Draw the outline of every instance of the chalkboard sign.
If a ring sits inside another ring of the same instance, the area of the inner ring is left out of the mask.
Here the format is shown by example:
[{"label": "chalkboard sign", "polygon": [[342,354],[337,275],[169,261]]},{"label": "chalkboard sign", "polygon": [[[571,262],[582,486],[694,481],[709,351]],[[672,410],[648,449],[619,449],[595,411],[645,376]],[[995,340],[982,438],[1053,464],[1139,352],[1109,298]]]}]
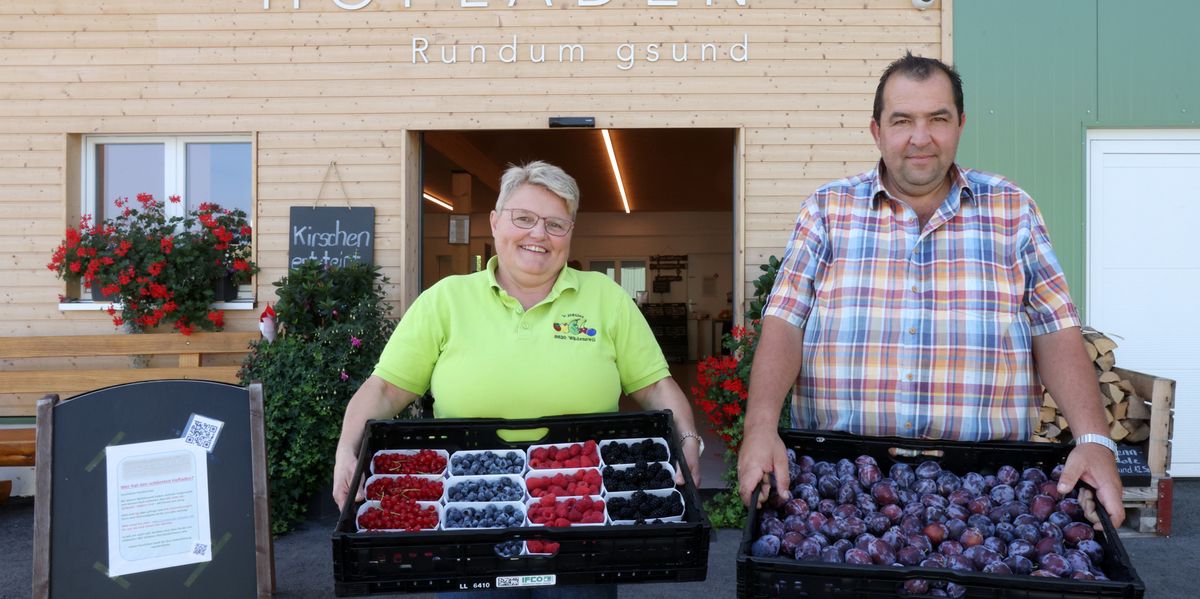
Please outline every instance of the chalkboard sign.
[{"label": "chalkboard sign", "polygon": [[[131,383],[90,392],[59,403],[56,395],[38,402],[33,597],[87,597],[91,599],[148,597],[197,598],[271,596],[273,574],[267,492],[261,385],[243,387],[210,381],[172,380]],[[176,516],[173,524],[162,523],[182,501],[158,482],[177,484],[181,480],[149,459],[119,460],[114,457],[158,445],[186,446],[186,466],[204,475],[205,483],[192,485],[195,503],[203,502],[208,519]],[[196,521],[203,522],[210,543],[176,554],[195,561],[178,565],[150,567],[145,555],[166,552],[144,540],[154,534],[153,543],[169,537]],[[128,472],[155,482],[126,485]],[[130,486],[146,494],[131,500]],[[125,573],[116,576],[116,567],[124,562]],[[114,554],[112,541],[122,543]]]},{"label": "chalkboard sign", "polygon": [[1118,472],[1125,487],[1146,487],[1150,486],[1152,478],[1144,447],[1139,445],[1118,444],[1117,461]]},{"label": "chalkboard sign", "polygon": [[353,262],[373,263],[375,209],[371,207],[340,208],[326,207],[294,207],[290,207],[289,251],[289,268],[294,268],[307,260],[316,260],[331,266],[343,266]]}]

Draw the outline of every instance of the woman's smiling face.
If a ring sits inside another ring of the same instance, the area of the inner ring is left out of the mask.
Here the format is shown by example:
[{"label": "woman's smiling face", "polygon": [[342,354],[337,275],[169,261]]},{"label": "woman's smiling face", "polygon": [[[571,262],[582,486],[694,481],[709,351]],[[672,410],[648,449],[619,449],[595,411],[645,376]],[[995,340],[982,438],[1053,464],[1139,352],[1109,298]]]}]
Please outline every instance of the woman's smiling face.
[{"label": "woman's smiling face", "polygon": [[[554,218],[569,222],[573,220],[564,200],[541,186],[525,184],[516,189],[507,200],[502,211],[494,211],[489,215],[500,270],[523,286],[539,285],[548,282],[552,283],[564,266],[569,255],[572,231],[561,237],[547,234],[544,218]],[[513,210],[522,210],[531,212],[542,218],[530,229],[523,229],[515,225],[512,220]]]}]

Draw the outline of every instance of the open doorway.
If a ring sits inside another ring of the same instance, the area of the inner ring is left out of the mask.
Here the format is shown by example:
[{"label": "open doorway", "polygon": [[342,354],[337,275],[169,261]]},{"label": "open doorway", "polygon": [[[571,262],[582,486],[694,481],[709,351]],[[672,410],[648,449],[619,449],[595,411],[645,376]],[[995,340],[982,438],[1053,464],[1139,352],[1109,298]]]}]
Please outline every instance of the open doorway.
[{"label": "open doorway", "polygon": [[[422,183],[422,289],[427,288],[445,276],[472,273],[484,267],[493,253],[489,217],[498,193],[501,174],[508,165],[542,159],[561,167],[577,180],[582,195],[571,244],[570,266],[605,273],[637,300],[670,364],[672,374],[686,394],[696,383],[696,360],[721,352],[720,337],[731,325],[737,293],[736,284],[735,186],[737,130],[730,129],[630,129],[608,130],[626,194],[622,198],[601,129],[554,129],[530,131],[439,131],[422,133],[421,163]],[[720,451],[712,450],[702,461],[703,487],[720,487],[724,466]],[[697,410],[694,416],[707,444],[716,449],[721,443],[704,424],[705,416]],[[640,409],[628,398],[621,398],[621,411]]]},{"label": "open doorway", "polygon": [[491,257],[491,235],[488,217],[498,194],[500,176],[507,165],[541,159],[560,166],[577,180],[582,194],[572,241],[571,265],[584,270],[604,272],[629,292],[631,298],[652,307],[646,314],[670,362],[692,361],[720,352],[719,339],[731,320],[735,293],[734,188],[736,130],[728,129],[621,129],[608,131],[625,191],[622,197],[602,133],[598,128],[506,131],[436,131],[423,133],[421,164],[423,189],[422,288],[427,288],[445,276],[475,272]]}]

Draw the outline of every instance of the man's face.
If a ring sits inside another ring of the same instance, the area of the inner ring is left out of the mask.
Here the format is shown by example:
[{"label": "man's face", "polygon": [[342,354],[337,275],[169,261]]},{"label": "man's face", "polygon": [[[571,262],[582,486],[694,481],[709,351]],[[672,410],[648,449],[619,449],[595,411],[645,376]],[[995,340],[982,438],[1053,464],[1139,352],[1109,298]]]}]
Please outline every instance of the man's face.
[{"label": "man's face", "polygon": [[871,120],[871,132],[881,153],[891,191],[907,198],[921,198],[936,191],[941,185],[949,168],[954,162],[958,144],[965,122],[965,116],[959,115],[954,103],[953,89],[949,77],[938,70],[923,81],[916,81],[902,74],[895,75],[888,79],[883,92],[883,108],[879,121]]}]

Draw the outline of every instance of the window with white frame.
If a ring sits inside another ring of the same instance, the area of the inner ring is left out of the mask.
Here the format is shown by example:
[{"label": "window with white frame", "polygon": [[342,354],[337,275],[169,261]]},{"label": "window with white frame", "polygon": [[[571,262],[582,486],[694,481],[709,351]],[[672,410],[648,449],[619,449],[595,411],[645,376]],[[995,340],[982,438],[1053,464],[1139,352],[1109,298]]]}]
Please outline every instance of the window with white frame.
[{"label": "window with white frame", "polygon": [[646,261],[634,259],[619,259],[615,260],[589,260],[589,270],[604,273],[623,287],[632,299],[636,299],[638,291],[646,291],[647,287],[646,280]]},{"label": "window with white frame", "polygon": [[140,193],[149,193],[159,200],[178,194],[185,200],[179,204],[165,203],[169,216],[198,208],[201,203],[216,203],[225,209],[240,209],[252,215],[252,159],[250,137],[243,135],[198,136],[86,136],[84,147],[83,203],[81,213],[90,215],[98,222],[116,215],[116,200],[123,197],[134,198]]},{"label": "window with white frame", "polygon": [[[83,166],[81,215],[91,215],[94,223],[119,215],[115,202],[119,198],[134,198],[141,193],[149,193],[161,201],[176,194],[184,198],[181,203],[163,202],[167,217],[182,216],[187,212],[197,210],[202,203],[214,203],[228,209],[241,209],[252,218],[252,148],[250,135],[113,136],[96,135],[84,137],[82,162]],[[238,303],[253,300],[253,291],[249,285],[241,285]]]}]

